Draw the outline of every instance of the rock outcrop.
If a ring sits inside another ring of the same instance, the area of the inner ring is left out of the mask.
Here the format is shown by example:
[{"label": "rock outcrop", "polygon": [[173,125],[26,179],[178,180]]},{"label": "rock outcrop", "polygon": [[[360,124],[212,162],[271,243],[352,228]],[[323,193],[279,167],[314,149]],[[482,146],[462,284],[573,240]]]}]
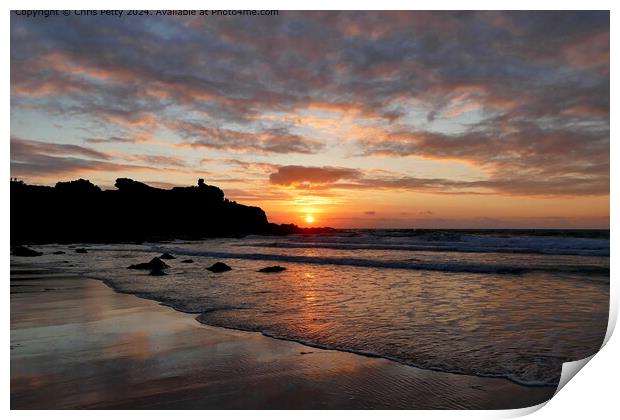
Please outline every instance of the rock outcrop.
[{"label": "rock outcrop", "polygon": [[133,264],[127,267],[128,269],[145,270],[162,270],[170,267],[160,259],[156,257],[147,263]]},{"label": "rock outcrop", "polygon": [[161,269],[154,269],[150,271],[149,275],[152,276],[163,276],[168,274]]},{"label": "rock outcrop", "polygon": [[126,178],[118,178],[115,184],[116,190],[103,190],[85,179],[66,182],[58,182],[54,187],[29,185],[17,180],[11,180],[11,244],[18,245],[44,243],[103,243],[155,241],[173,239],[201,239],[211,237],[241,237],[248,234],[283,235],[294,233],[319,233],[329,231],[329,228],[302,229],[295,225],[280,225],[268,222],[265,212],[258,207],[248,206],[227,199],[220,188],[207,184],[201,178],[196,186],[161,189]]},{"label": "rock outcrop", "polygon": [[216,263],[206,269],[208,270],[215,273],[219,273],[228,271],[232,270],[232,268],[226,264],[221,262],[216,262]]},{"label": "rock outcrop", "polygon": [[285,271],[286,269],[285,267],[279,266],[275,265],[277,266],[271,266],[265,267],[259,270],[258,271],[258,272],[267,273],[275,273]]},{"label": "rock outcrop", "polygon": [[34,250],[24,246],[15,246],[12,251],[12,255],[16,256],[25,257],[34,257],[43,255],[43,253]]}]

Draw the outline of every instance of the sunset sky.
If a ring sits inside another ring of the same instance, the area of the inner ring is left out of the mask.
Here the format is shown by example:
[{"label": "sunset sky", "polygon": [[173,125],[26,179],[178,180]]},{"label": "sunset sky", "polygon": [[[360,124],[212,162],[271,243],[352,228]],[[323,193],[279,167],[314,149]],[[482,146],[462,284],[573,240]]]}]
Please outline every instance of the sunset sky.
[{"label": "sunset sky", "polygon": [[53,185],[56,181],[85,178],[104,188],[113,188],[115,178],[128,177],[156,186],[195,185],[198,177],[223,189],[228,199],[262,207],[272,222],[308,225],[304,218],[314,216],[313,225],[340,227],[490,227],[548,227],[607,228],[609,224],[609,12],[293,12],[281,11],[279,16],[113,17],[11,17],[11,175],[32,183]]}]

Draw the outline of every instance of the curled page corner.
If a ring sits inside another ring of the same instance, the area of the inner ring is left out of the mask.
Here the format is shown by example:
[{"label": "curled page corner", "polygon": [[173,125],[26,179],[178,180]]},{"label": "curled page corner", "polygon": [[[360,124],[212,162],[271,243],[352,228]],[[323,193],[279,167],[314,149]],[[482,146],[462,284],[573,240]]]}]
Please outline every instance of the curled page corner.
[{"label": "curled page corner", "polygon": [[539,404],[514,410],[506,410],[504,415],[500,418],[513,418],[526,416],[535,412],[542,408],[557,395],[560,390],[591,360],[596,353],[583,359],[563,363],[560,380],[557,388],[552,398]]},{"label": "curled page corner", "polygon": [[555,396],[584,366],[593,358],[595,354],[583,359],[563,363],[561,375],[559,383],[554,395]]},{"label": "curled page corner", "polygon": [[[598,352],[583,359],[563,363],[561,375],[559,383],[554,395],[554,396],[580,371]],[[599,351],[601,351],[608,342],[615,329],[617,319],[618,311],[617,309],[618,305],[613,303],[613,296],[610,306],[610,310],[608,322],[608,326],[604,340]]]},{"label": "curled page corner", "polygon": [[609,340],[615,329],[618,316],[618,308],[620,300],[617,295],[610,293],[610,297],[609,314],[607,331],[601,347],[602,349],[606,345]]},{"label": "curled page corner", "polygon": [[545,406],[550,400],[548,400],[541,403],[531,406],[522,408],[514,409],[502,410],[496,413],[494,418],[498,418],[505,419],[523,417],[531,414],[539,410]]}]

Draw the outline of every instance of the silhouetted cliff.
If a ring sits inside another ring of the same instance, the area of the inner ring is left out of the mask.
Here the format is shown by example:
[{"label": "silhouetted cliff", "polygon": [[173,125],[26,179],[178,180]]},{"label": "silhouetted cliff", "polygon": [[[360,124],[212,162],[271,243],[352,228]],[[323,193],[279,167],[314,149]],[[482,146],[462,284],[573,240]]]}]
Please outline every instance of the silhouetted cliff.
[{"label": "silhouetted cliff", "polygon": [[11,180],[11,244],[62,242],[141,242],[146,240],[181,239],[195,239],[220,236],[239,236],[249,234],[282,234],[319,232],[323,229],[302,229],[294,225],[278,225],[269,223],[263,209],[242,205],[224,198],[224,192],[217,187],[208,185],[201,179],[197,186],[177,187],[167,190],[152,187],[146,184],[125,178],[118,178],[115,185],[117,189],[102,191],[99,187],[84,179],[67,182],[58,182],[55,187],[28,185],[20,181]]}]

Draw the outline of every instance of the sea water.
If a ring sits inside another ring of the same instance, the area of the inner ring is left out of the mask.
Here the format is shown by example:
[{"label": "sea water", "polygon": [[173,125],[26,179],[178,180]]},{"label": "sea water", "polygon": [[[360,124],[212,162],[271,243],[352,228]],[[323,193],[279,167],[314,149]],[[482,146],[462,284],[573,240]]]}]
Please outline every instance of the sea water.
[{"label": "sea water", "polygon": [[[348,230],[322,235],[294,235],[279,237],[251,236],[240,238],[136,244],[86,245],[88,254],[78,254],[64,244],[35,247],[46,254],[26,261],[49,265],[99,278],[118,290],[159,301],[178,310],[198,314],[197,320],[210,325],[260,332],[268,336],[305,343],[309,345],[382,357],[422,368],[474,375],[504,377],[524,385],[554,385],[558,382],[563,362],[587,357],[599,350],[606,332],[609,304],[609,231],[512,231],[390,230]],[[165,261],[170,265],[167,276],[153,277],[146,272],[126,269],[131,264],[147,261],[167,251],[178,258]],[[219,260],[233,267],[226,273],[213,273],[205,269]],[[276,273],[259,273],[260,267],[282,265],[287,271]],[[50,254],[59,249],[68,252],[63,255]],[[13,261],[27,260],[12,256]],[[180,262],[192,258],[194,263]]]}]

